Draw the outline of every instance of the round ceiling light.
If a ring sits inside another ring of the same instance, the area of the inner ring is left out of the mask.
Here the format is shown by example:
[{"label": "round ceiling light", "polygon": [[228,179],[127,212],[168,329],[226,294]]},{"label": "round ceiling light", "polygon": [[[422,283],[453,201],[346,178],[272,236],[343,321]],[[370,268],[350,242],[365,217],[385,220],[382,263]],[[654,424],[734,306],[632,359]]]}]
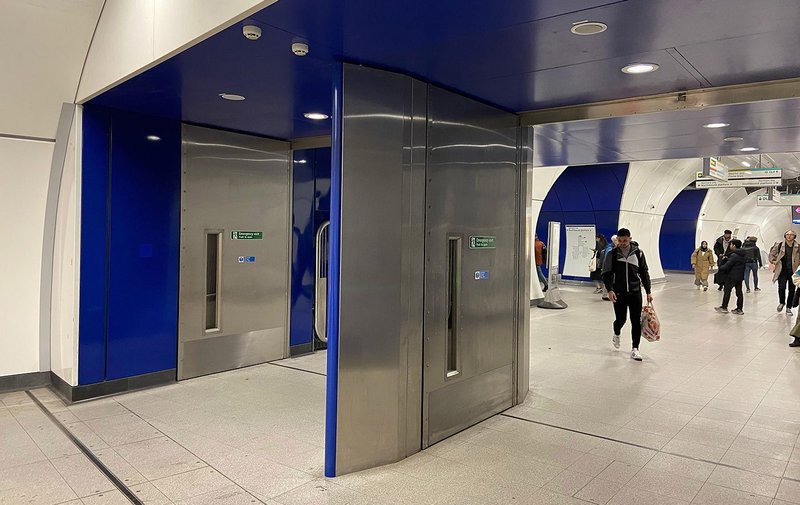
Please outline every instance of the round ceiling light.
[{"label": "round ceiling light", "polygon": [[219,96],[224,99],[226,100],[233,101],[241,101],[245,100],[245,96],[236,94],[228,93],[220,93]]},{"label": "round ceiling light", "polygon": [[595,35],[606,31],[609,27],[604,23],[585,20],[573,24],[570,31],[574,34],[584,36]]},{"label": "round ceiling light", "polygon": [[743,147],[745,148],[741,148],[740,151],[745,152],[750,152],[757,151],[760,149],[756,147]]},{"label": "round ceiling light", "polygon": [[310,112],[304,114],[304,117],[308,119],[315,120],[324,120],[329,118],[329,116],[325,114],[317,112]]},{"label": "round ceiling light", "polygon": [[155,135],[147,135],[146,139],[149,141],[154,142],[160,141],[161,139],[159,136]]},{"label": "round ceiling light", "polygon": [[703,125],[705,129],[706,128],[713,129],[717,128],[721,128],[726,127],[731,125],[729,123],[717,122],[713,122],[715,123],[710,123]]},{"label": "round ceiling light", "polygon": [[730,137],[725,137],[723,140],[727,142],[739,142],[744,140],[743,137],[735,136],[728,136]]},{"label": "round ceiling light", "polygon": [[641,74],[653,72],[659,68],[659,65],[654,63],[633,63],[621,68],[622,72],[629,74]]},{"label": "round ceiling light", "polygon": [[301,159],[299,160],[295,160],[294,163],[301,164],[306,164],[307,162],[307,160],[305,159]]}]

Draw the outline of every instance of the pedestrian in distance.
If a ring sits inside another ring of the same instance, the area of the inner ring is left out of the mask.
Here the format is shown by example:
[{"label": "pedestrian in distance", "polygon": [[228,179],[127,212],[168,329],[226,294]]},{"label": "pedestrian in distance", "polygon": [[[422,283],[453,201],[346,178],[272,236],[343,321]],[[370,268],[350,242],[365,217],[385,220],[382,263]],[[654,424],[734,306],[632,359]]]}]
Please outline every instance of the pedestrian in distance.
[{"label": "pedestrian in distance", "polygon": [[722,302],[720,306],[715,308],[716,311],[722,313],[728,313],[728,306],[731,297],[731,293],[735,288],[737,299],[737,306],[731,313],[738,315],[744,315],[743,308],[744,298],[742,290],[742,284],[744,280],[745,268],[746,261],[745,252],[742,248],[742,242],[734,238],[729,245],[728,253],[724,256],[725,260],[721,265],[719,271],[725,276],[724,291]]},{"label": "pedestrian in distance", "polygon": [[604,291],[604,286],[602,278],[602,274],[605,251],[608,243],[604,235],[600,234],[597,234],[595,247],[593,251],[593,256],[589,266],[595,266],[590,272],[590,278],[593,282],[595,286],[594,294],[602,294]]},{"label": "pedestrian in distance", "polygon": [[698,290],[702,287],[704,291],[708,291],[708,279],[710,271],[715,265],[714,256],[709,248],[707,242],[703,241],[700,246],[693,253],[691,257],[691,261],[695,274],[695,285]]},{"label": "pedestrian in distance", "polygon": [[538,234],[535,234],[534,249],[536,269],[539,281],[542,286],[544,292],[546,292],[548,288],[548,282],[542,271],[542,267],[547,254],[547,246],[538,238]]},{"label": "pedestrian in distance", "polygon": [[[724,230],[724,234],[716,239],[714,246],[714,252],[717,257],[717,264],[721,266],[722,264],[722,259],[728,251],[730,243],[733,238],[731,230]],[[724,287],[724,283],[717,281],[715,276],[715,283],[719,284],[718,290],[722,291]]]},{"label": "pedestrian in distance", "polygon": [[[786,314],[791,316],[795,292],[795,286],[792,280],[792,275],[800,266],[800,246],[796,241],[796,233],[791,230],[787,230],[784,235],[784,240],[780,242],[775,243],[770,250],[769,257],[770,264],[773,269],[773,283],[777,281],[778,287],[779,304],[776,311],[780,312],[786,307]],[[787,303],[787,290],[788,292],[788,306]]]},{"label": "pedestrian in distance", "polygon": [[746,293],[751,293],[749,276],[752,272],[754,290],[759,292],[758,281],[759,283],[758,274],[759,268],[763,267],[763,261],[761,257],[761,252],[757,244],[757,237],[751,236],[744,241],[742,248],[745,252],[746,263],[745,266],[745,274],[744,281],[746,289]]},{"label": "pedestrian in distance", "polygon": [[[793,341],[788,346],[793,348],[800,347],[800,313],[799,313],[794,326],[790,332],[790,336],[793,337]],[[792,275],[792,281],[796,288],[800,291],[800,268]]]},{"label": "pedestrian in distance", "polygon": [[644,252],[631,242],[631,234],[628,229],[622,228],[617,233],[617,245],[606,255],[603,271],[603,280],[608,293],[609,299],[613,302],[615,315],[613,326],[612,344],[618,350],[620,346],[620,332],[626,321],[628,312],[630,313],[632,346],[630,357],[634,360],[642,361],[642,356],[639,350],[642,331],[641,321],[642,307],[642,289],[644,289],[648,303],[652,303],[651,282]]}]

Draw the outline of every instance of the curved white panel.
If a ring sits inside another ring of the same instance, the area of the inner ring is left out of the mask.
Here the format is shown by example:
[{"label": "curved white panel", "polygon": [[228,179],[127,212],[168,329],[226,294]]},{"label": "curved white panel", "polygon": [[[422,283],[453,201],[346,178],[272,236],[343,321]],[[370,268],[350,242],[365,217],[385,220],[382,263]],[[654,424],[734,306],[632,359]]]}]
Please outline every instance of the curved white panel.
[{"label": "curved white panel", "polygon": [[629,228],[633,237],[647,256],[651,278],[658,279],[665,277],[661,263],[659,248],[660,233],[664,216],[672,201],[696,178],[696,173],[701,166],[701,160],[695,159],[651,161],[645,162],[632,162],[629,167],[620,207],[619,226]]},{"label": "curved white panel", "polygon": [[62,102],[73,103],[82,67],[103,0],[1,0],[0,5],[0,47],[4,48],[0,53],[0,97],[0,133],[34,137],[55,138],[56,131]]},{"label": "curved white panel", "polygon": [[[537,167],[533,168],[533,186],[531,211],[532,233],[536,233],[535,232],[543,202],[555,182],[562,173],[566,170],[567,166],[558,166],[554,167]],[[534,236],[529,237],[531,244],[531,299],[542,299],[544,295],[538,280],[538,276],[536,270],[534,248]]]},{"label": "curved white panel", "polygon": [[44,222],[50,166],[54,145],[48,142],[38,142],[0,138],[0,216],[4,216],[2,224],[4,236],[0,250],[0,277],[2,283],[0,297],[0,376],[39,371],[39,325],[40,287]]},{"label": "curved white panel", "polygon": [[95,36],[88,54],[85,70],[78,91],[78,101],[82,102],[180,51],[205,39],[273,3],[278,0],[227,0],[223,2],[212,0],[117,0],[107,2],[99,22]]}]

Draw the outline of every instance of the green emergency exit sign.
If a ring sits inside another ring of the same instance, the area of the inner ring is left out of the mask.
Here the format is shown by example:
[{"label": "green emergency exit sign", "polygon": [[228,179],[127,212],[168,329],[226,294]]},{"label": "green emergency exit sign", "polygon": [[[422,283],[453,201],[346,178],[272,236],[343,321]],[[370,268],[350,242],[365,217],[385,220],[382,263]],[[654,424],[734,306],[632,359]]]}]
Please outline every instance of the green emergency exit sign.
[{"label": "green emergency exit sign", "polygon": [[231,240],[263,240],[263,232],[257,231],[231,231]]},{"label": "green emergency exit sign", "polygon": [[469,236],[469,249],[494,249],[496,246],[496,236]]}]

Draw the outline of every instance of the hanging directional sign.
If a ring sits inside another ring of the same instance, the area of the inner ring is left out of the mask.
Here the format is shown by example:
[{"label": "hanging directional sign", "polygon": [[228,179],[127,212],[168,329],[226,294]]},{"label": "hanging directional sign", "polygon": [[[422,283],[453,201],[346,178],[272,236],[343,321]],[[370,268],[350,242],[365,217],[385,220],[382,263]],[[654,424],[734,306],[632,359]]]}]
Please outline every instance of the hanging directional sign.
[{"label": "hanging directional sign", "polygon": [[697,180],[694,186],[699,189],[704,188],[725,188],[748,187],[777,187],[782,185],[782,179],[738,179],[734,180],[725,181],[707,180]]},{"label": "hanging directional sign", "polygon": [[263,232],[259,231],[231,231],[231,240],[263,240]]}]

